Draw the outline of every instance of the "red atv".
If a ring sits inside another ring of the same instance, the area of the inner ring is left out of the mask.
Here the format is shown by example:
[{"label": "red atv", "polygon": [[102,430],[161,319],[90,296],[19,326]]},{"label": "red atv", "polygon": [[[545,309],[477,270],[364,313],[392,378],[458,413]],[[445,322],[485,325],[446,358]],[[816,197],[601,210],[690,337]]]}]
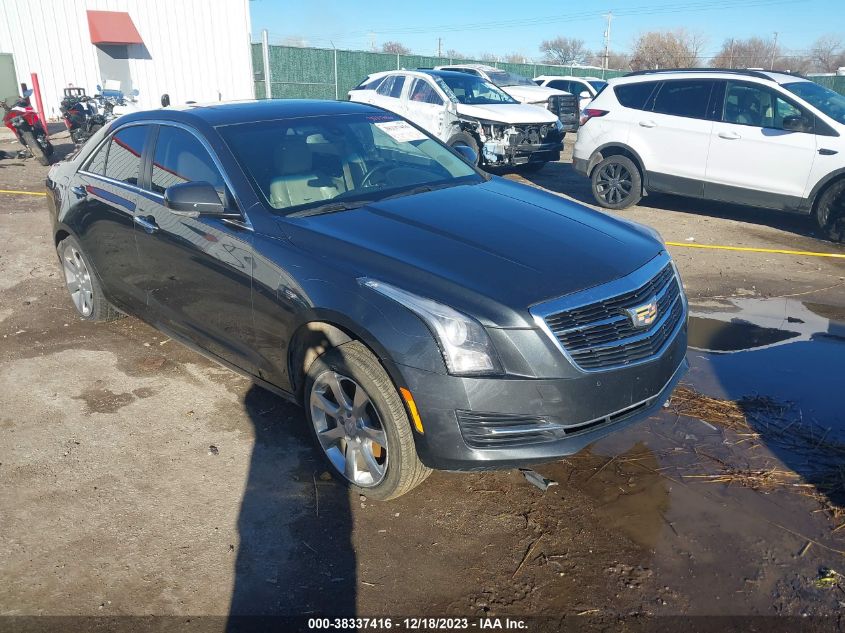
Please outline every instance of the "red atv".
[{"label": "red atv", "polygon": [[50,165],[53,148],[47,136],[46,130],[38,114],[32,107],[29,101],[29,90],[25,96],[18,98],[12,106],[8,105],[6,101],[0,101],[0,107],[4,109],[3,122],[13,132],[20,143],[26,147],[33,156],[37,158],[42,165]]}]

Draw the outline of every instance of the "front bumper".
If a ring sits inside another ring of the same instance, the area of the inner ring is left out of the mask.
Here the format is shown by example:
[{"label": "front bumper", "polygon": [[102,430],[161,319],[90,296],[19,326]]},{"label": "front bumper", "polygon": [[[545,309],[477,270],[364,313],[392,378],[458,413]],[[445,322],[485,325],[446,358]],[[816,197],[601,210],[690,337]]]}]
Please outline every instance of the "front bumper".
[{"label": "front bumper", "polygon": [[512,146],[500,141],[489,141],[482,146],[482,155],[487,163],[491,165],[519,165],[537,162],[549,162],[559,160],[563,146],[563,142],[541,143],[536,144],[524,143]]},{"label": "front bumper", "polygon": [[[685,323],[660,357],[640,365],[562,379],[466,378],[431,373],[407,367],[399,368],[405,383],[414,396],[426,433],[415,435],[417,452],[426,466],[444,470],[481,470],[512,467],[530,463],[551,461],[576,452],[604,436],[650,416],[662,406],[686,371],[687,328]],[[525,442],[484,448],[478,439],[485,433],[485,420],[510,428],[542,420],[546,426],[534,426],[541,431]]]}]

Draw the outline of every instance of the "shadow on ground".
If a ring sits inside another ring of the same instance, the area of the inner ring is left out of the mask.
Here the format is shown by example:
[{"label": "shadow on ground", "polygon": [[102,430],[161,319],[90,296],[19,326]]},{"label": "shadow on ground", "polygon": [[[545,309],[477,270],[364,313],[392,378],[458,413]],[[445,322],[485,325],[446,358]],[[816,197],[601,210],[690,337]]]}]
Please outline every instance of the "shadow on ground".
[{"label": "shadow on ground", "polygon": [[[239,543],[235,569],[235,579],[230,608],[229,631],[240,630],[241,626],[255,623],[245,616],[310,615],[350,615],[356,612],[356,558],[350,539],[352,523],[347,489],[334,480],[324,481],[320,476],[327,468],[308,434],[302,409],[257,386],[252,386],[245,396],[244,407],[254,427],[255,440],[238,520]],[[292,460],[295,465],[291,470],[280,466]]]}]

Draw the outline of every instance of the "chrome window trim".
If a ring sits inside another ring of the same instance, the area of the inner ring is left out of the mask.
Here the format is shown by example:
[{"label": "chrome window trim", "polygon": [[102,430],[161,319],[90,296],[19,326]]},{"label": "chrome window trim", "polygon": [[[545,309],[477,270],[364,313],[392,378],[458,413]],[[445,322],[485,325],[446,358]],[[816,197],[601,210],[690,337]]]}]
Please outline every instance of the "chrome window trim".
[{"label": "chrome window trim", "polygon": [[[529,311],[536,325],[552,342],[565,358],[575,369],[584,374],[600,373],[638,366],[659,359],[674,341],[687,320],[688,305],[685,297],[681,280],[676,267],[667,251],[663,250],[655,257],[643,266],[630,274],[605,284],[536,304],[530,307]],[[609,299],[641,287],[661,271],[668,264],[672,265],[673,277],[678,285],[682,311],[681,318],[663,345],[654,355],[629,363],[594,369],[583,369],[571,356],[546,322],[546,317],[560,312],[577,308]]]},{"label": "chrome window trim", "polygon": [[254,227],[247,214],[243,209],[244,207],[233,186],[216,153],[207,141],[193,128],[180,122],[157,119],[148,119],[128,122],[113,130],[103,139],[85,160],[78,172],[94,178],[98,178],[107,182],[147,197],[153,197],[163,202],[164,198],[161,194],[102,175],[87,171],[87,167],[95,154],[105,143],[110,142],[113,136],[121,130],[130,127],[141,125],[152,125],[176,127],[184,130],[196,138],[208,153],[220,173],[238,208],[238,212],[243,217],[243,221],[230,218],[222,218],[225,223],[250,231],[254,231]]}]

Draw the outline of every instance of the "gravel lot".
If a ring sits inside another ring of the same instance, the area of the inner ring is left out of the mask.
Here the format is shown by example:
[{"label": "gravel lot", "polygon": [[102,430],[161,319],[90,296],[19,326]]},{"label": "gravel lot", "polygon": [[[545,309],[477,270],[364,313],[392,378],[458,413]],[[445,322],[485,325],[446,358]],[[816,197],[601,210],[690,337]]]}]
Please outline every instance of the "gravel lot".
[{"label": "gravel lot", "polygon": [[[536,468],[559,484],[541,493],[517,471],[474,474],[435,473],[424,485],[399,500],[380,504],[352,495],[324,474],[326,469],[307,435],[300,410],[180,346],[132,317],[107,325],[79,321],[62,285],[43,197],[0,194],[0,543],[0,615],[94,615],[339,613],[369,615],[584,614],[603,624],[631,614],[841,615],[845,581],[824,581],[823,567],[845,572],[844,494],[845,426],[840,406],[845,328],[845,259],[672,247],[692,303],[691,338],[702,348],[736,352],[720,354],[691,349],[686,391],[658,416],[558,462]],[[655,195],[619,215],[656,227],[667,241],[844,254],[845,248],[819,239],[806,218]],[[530,178],[531,183],[590,204],[589,186],[570,169],[569,152]],[[0,160],[0,189],[42,191],[46,170],[33,160]],[[734,402],[704,401],[697,393]]]}]

